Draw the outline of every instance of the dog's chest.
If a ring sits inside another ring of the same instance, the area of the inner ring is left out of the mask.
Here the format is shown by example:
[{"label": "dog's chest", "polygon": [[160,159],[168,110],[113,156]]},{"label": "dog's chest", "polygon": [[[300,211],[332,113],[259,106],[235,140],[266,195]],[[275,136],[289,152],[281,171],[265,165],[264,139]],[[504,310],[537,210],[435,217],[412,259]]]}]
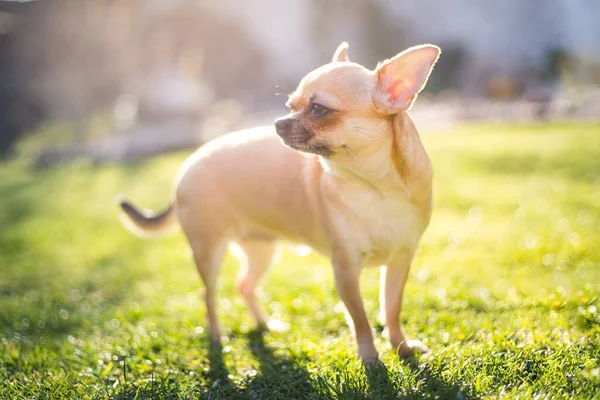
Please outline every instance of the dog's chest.
[{"label": "dog's chest", "polygon": [[344,197],[343,202],[346,216],[345,221],[345,234],[363,254],[365,266],[377,266],[386,264],[401,252],[413,252],[426,226],[427,210],[422,209],[423,205],[410,200],[401,190],[391,191],[363,190]]}]

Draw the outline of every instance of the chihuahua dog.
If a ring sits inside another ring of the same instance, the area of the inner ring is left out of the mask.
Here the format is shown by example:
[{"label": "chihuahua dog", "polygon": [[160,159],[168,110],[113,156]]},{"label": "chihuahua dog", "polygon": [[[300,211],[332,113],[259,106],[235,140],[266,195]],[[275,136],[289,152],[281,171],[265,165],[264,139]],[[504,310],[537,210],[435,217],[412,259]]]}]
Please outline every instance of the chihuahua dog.
[{"label": "chihuahua dog", "polygon": [[235,242],[244,253],[237,285],[260,328],[267,328],[267,318],[256,296],[257,285],[272,260],[276,241],[282,239],[306,244],[331,258],[337,290],[351,320],[359,356],[367,365],[379,360],[372,332],[362,301],[359,283],[361,268],[381,266],[381,318],[392,346],[401,357],[429,350],[421,341],[407,339],[400,320],[403,292],[411,263],[421,237],[429,222],[432,208],[432,167],[415,128],[407,112],[426,83],[441,51],[434,45],[423,45],[410,48],[370,70],[349,60],[347,56],[348,43],[342,43],[335,52],[332,62],[316,69],[304,77],[287,102],[290,113],[275,121],[274,127],[263,127],[231,133],[207,143],[184,162],[176,178],[171,205],[162,212],[139,211],[124,200],[120,201],[122,221],[134,232],[144,235],[161,235],[180,225],[191,246],[195,263],[205,285],[205,299],[211,344],[219,345],[221,338],[216,301],[217,277],[221,261],[228,244]]}]

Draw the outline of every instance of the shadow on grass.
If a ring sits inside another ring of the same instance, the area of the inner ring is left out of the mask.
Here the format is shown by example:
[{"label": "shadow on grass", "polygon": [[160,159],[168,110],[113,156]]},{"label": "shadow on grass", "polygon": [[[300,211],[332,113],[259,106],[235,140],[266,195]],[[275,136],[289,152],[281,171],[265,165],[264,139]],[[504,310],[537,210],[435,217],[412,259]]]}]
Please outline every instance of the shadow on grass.
[{"label": "shadow on grass", "polygon": [[315,389],[311,380],[310,374],[307,369],[300,364],[296,358],[293,358],[275,351],[271,347],[265,343],[264,336],[264,332],[258,331],[253,331],[248,334],[248,345],[252,353],[259,363],[259,372],[248,383],[248,393],[251,397],[255,397],[259,398],[266,393],[278,393],[285,398],[300,398],[315,397]]},{"label": "shadow on grass", "polygon": [[318,396],[312,384],[309,372],[294,359],[290,357],[278,354],[264,342],[264,333],[259,331],[252,331],[247,336],[249,349],[260,365],[255,375],[249,376],[238,388],[229,378],[230,373],[224,360],[221,346],[212,346],[209,352],[209,370],[207,374],[208,387],[207,391],[210,398],[229,399],[264,398],[269,395],[274,395],[278,398],[314,398]]},{"label": "shadow on grass", "polygon": [[211,395],[219,396],[216,398],[238,398],[241,393],[240,389],[234,386],[230,380],[229,375],[230,374],[224,360],[222,346],[220,345],[211,345],[208,356],[209,360],[209,366],[208,377],[209,387],[208,389]]},{"label": "shadow on grass", "polygon": [[248,336],[250,350],[260,363],[258,374],[247,382],[247,395],[253,398],[261,398],[276,393],[279,398],[393,399],[415,398],[413,399],[430,398],[475,399],[480,398],[467,384],[453,381],[442,375],[443,367],[436,368],[412,358],[404,362],[410,369],[410,376],[404,376],[402,370],[391,374],[384,364],[379,364],[372,367],[365,367],[363,377],[357,376],[355,371],[348,364],[331,372],[326,377],[322,374],[313,378],[303,364],[302,355],[294,354],[288,356],[274,350],[266,343],[262,332],[252,332]]},{"label": "shadow on grass", "polygon": [[393,381],[390,377],[390,374],[387,368],[384,364],[378,364],[371,367],[365,367],[365,372],[369,386],[368,392],[371,398],[379,398],[386,399],[397,398],[398,394]]},{"label": "shadow on grass", "polygon": [[408,366],[418,384],[411,387],[406,391],[405,397],[418,399],[427,398],[431,398],[472,399],[478,399],[481,397],[473,390],[469,384],[454,382],[442,375],[443,367],[433,368],[429,364],[419,363],[417,359],[413,358],[404,360],[404,364]]},{"label": "shadow on grass", "polygon": [[480,397],[466,384],[452,381],[441,374],[442,368],[434,369],[429,365],[420,363],[415,359],[403,361],[408,368],[402,368],[391,372],[382,364],[364,368],[364,374],[358,374],[346,365],[339,365],[332,375],[316,377],[317,384],[321,389],[321,398],[352,399],[456,399],[461,400],[476,399]]},{"label": "shadow on grass", "polygon": [[292,350],[281,351],[266,343],[262,332],[253,332],[247,335],[249,349],[258,362],[258,370],[239,381],[232,381],[231,373],[225,362],[221,346],[213,346],[208,353],[209,368],[202,373],[207,380],[192,387],[184,388],[178,378],[166,374],[152,380],[120,387],[114,392],[108,389],[109,397],[122,399],[137,398],[188,398],[233,399],[263,398],[284,399],[419,399],[427,398],[468,400],[480,398],[468,385],[453,381],[442,374],[443,366],[433,367],[413,359],[405,362],[406,368],[400,368],[390,372],[383,364],[357,370],[353,361],[344,360],[314,376],[303,366],[306,361]]}]

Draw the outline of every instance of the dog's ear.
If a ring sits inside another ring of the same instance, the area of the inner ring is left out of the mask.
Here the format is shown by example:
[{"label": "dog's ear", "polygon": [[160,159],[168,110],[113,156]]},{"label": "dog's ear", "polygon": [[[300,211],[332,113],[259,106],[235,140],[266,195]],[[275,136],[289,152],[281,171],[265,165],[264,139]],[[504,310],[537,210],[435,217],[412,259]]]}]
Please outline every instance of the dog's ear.
[{"label": "dog's ear", "polygon": [[332,59],[332,63],[341,62],[346,62],[350,61],[348,57],[347,50],[348,52],[349,44],[346,42],[342,42],[337,48],[334,54]]},{"label": "dog's ear", "polygon": [[435,45],[420,45],[408,49],[394,57],[378,64],[375,71],[377,81],[374,96],[374,103],[377,109],[388,114],[394,114],[410,108],[414,102],[418,94],[424,87],[433,68],[439,57],[441,50]]}]

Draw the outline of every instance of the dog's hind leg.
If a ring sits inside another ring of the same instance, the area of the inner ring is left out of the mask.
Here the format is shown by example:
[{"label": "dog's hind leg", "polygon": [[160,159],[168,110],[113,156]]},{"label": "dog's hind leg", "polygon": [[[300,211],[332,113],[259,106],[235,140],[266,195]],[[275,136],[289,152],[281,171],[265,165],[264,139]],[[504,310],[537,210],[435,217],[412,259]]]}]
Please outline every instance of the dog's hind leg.
[{"label": "dog's hind leg", "polygon": [[220,345],[221,333],[216,310],[217,294],[217,279],[225,248],[225,243],[211,243],[202,241],[194,242],[190,241],[196,266],[205,285],[205,299],[210,341],[213,346]]},{"label": "dog's hind leg", "polygon": [[238,291],[242,294],[256,321],[258,328],[265,330],[267,329],[267,316],[260,304],[256,295],[258,284],[272,261],[275,248],[275,244],[273,241],[257,240],[245,240],[237,242],[247,257],[242,257],[240,269],[237,280],[237,285]]}]

